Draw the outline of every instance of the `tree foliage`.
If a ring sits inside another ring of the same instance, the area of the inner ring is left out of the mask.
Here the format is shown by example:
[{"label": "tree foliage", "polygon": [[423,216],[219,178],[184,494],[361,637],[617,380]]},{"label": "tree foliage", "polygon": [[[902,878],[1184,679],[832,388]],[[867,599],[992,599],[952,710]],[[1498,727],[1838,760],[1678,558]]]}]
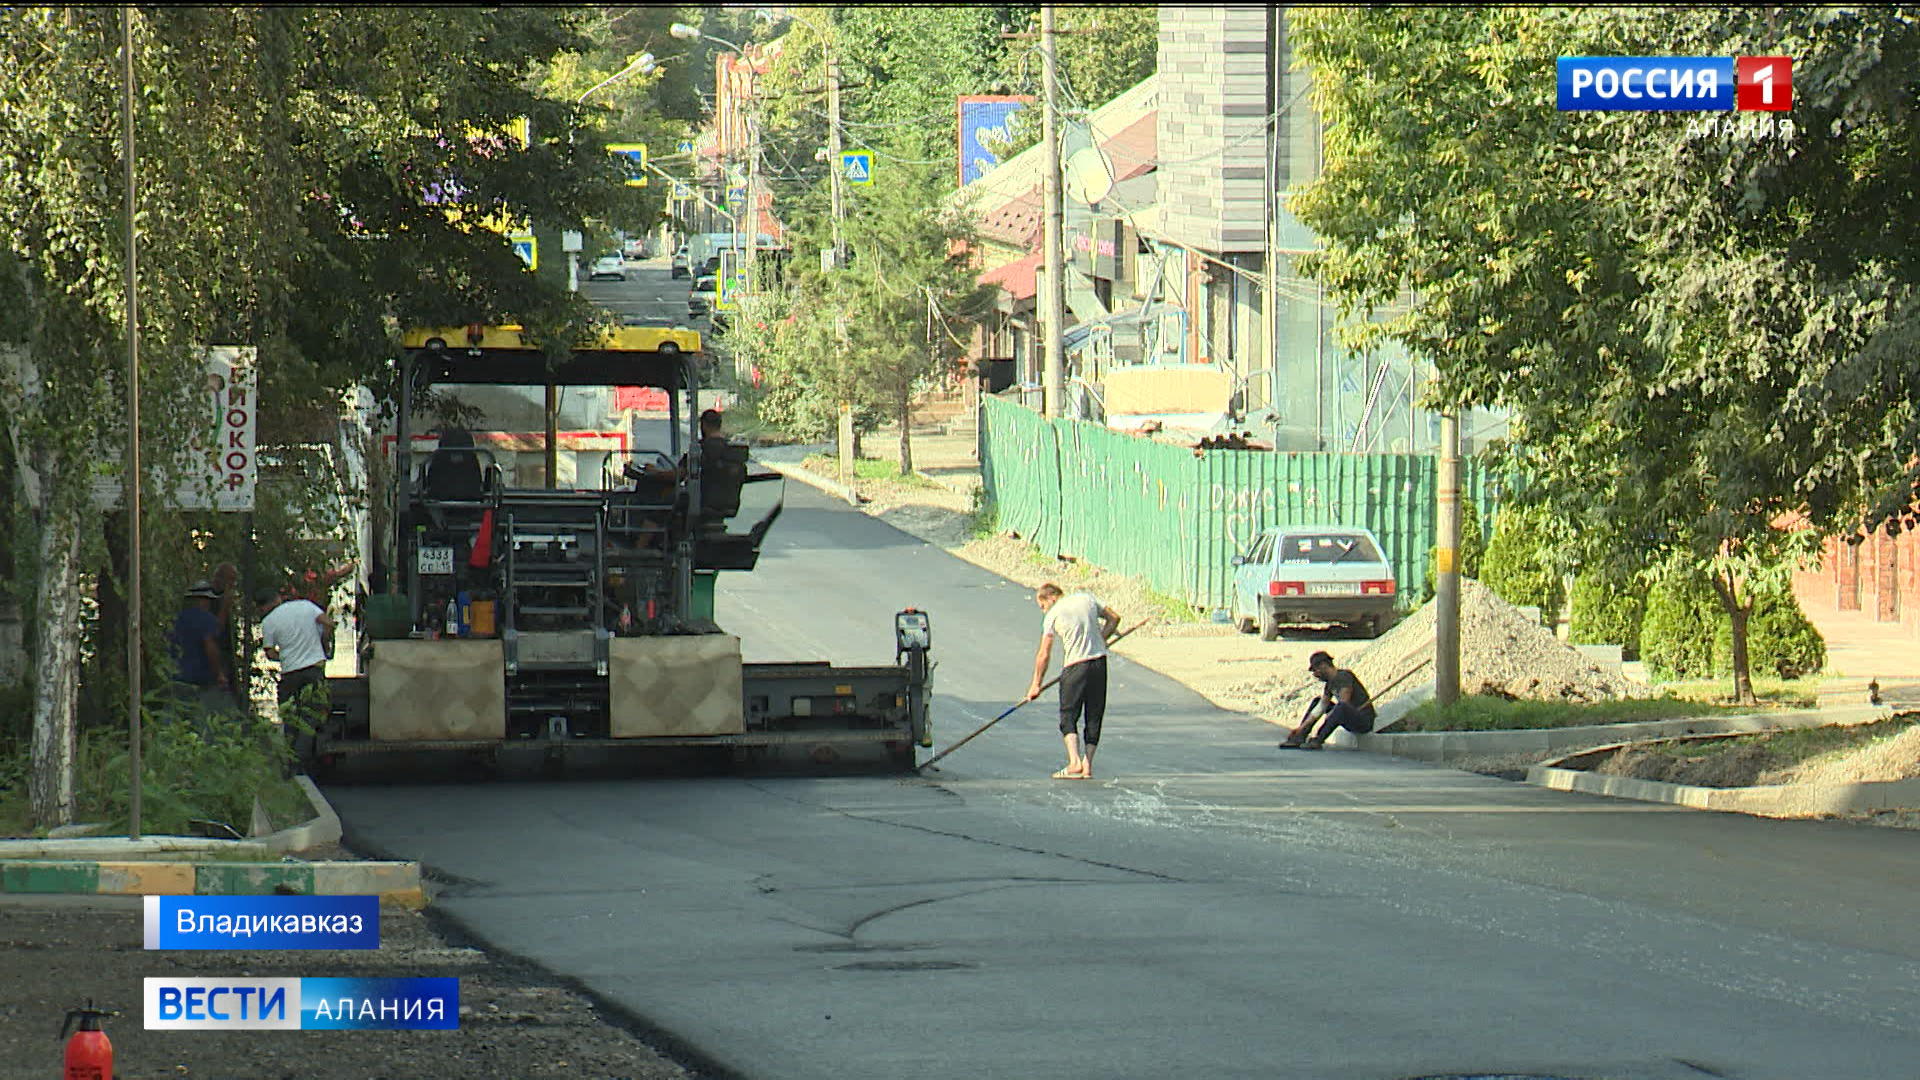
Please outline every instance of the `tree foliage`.
[{"label": "tree foliage", "polygon": [[[904,166],[895,170],[891,181],[850,198],[843,234],[850,261],[846,270],[823,272],[807,253],[832,246],[829,233],[805,233],[797,246],[804,250],[788,267],[786,288],[749,301],[725,339],[730,346],[757,359],[766,384],[761,414],[799,433],[818,436],[831,431],[839,401],[851,401],[869,423],[884,418],[900,422],[915,388],[963,354],[966,326],[983,315],[992,300],[954,250],[970,234],[971,224],[939,199],[947,187],[939,166]],[[903,425],[903,461],[911,462]]]},{"label": "tree foliage", "polygon": [[1539,608],[1544,622],[1550,626],[1556,623],[1565,598],[1562,575],[1555,563],[1554,531],[1550,513],[1540,506],[1515,506],[1500,509],[1493,534],[1487,542],[1479,579],[1509,604]]},{"label": "tree foliage", "polygon": [[[1624,549],[1684,555],[1711,576],[1734,627],[1736,682],[1747,697],[1743,622],[1752,609],[1751,573],[1784,565],[1808,539],[1774,526],[1795,513],[1823,532],[1874,522],[1911,505],[1920,410],[1916,339],[1913,154],[1920,136],[1910,74],[1920,57],[1920,24],[1904,9],[1454,9],[1431,11],[1307,9],[1292,16],[1299,54],[1316,72],[1315,102],[1327,124],[1325,172],[1291,206],[1328,244],[1302,262],[1347,310],[1350,339],[1393,338],[1439,367],[1432,405],[1509,408],[1514,420],[1508,462],[1538,479],[1558,516],[1582,523],[1583,556]],[[1720,130],[1691,114],[1557,112],[1554,57],[1569,55],[1793,55],[1796,93],[1790,126]]]},{"label": "tree foliage", "polygon": [[[526,273],[490,216],[560,223],[615,216],[628,197],[597,140],[576,137],[580,109],[534,92],[534,64],[589,49],[579,14],[566,9],[196,8],[132,8],[143,433],[150,461],[164,463],[177,435],[207,422],[200,346],[221,341],[257,346],[261,365],[260,443],[303,443],[331,435],[346,386],[388,387],[397,326],[519,320],[543,340],[567,341],[588,322],[584,309],[558,286]],[[12,226],[0,245],[0,418],[10,438],[12,554],[35,630],[33,804],[41,821],[56,824],[70,814],[73,712],[84,617],[79,598],[113,577],[101,507],[88,498],[95,475],[117,476],[126,447],[124,187],[120,137],[120,8],[15,9],[0,27],[0,217]],[[142,623],[155,659],[182,586],[220,552],[253,547],[237,514],[190,519],[162,511],[170,477],[150,481],[144,535],[165,559],[148,563]],[[523,148],[504,134],[522,116],[531,120],[533,143]]]}]

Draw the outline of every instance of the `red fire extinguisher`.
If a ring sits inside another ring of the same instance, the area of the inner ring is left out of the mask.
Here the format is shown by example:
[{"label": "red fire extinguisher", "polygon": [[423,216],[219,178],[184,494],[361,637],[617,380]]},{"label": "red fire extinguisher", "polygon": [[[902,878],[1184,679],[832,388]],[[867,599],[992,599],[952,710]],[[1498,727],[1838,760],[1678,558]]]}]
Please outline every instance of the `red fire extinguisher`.
[{"label": "red fire extinguisher", "polygon": [[62,1080],[114,1080],[112,1044],[99,1023],[104,1017],[118,1016],[116,1012],[94,1009],[92,1000],[88,999],[86,1008],[68,1010],[60,1035],[64,1039],[78,1019],[78,1027],[66,1044]]}]

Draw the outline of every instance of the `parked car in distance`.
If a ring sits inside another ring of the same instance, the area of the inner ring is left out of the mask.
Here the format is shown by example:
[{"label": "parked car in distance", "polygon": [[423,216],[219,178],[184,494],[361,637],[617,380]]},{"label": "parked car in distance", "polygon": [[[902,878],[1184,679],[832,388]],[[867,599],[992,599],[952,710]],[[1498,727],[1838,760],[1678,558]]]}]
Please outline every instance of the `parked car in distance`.
[{"label": "parked car in distance", "polygon": [[1357,627],[1368,637],[1376,637],[1392,620],[1398,588],[1392,565],[1387,562],[1376,537],[1365,528],[1329,524],[1279,527],[1265,530],[1256,536],[1245,553],[1235,557],[1230,617],[1242,633],[1258,629],[1263,641],[1275,640],[1282,625],[1337,623]]},{"label": "parked car in distance", "polygon": [[689,271],[689,256],[687,244],[681,244],[673,254],[670,266],[670,277],[677,278],[688,276]]},{"label": "parked car in distance", "polygon": [[606,278],[626,281],[625,260],[619,252],[609,252],[594,260],[589,271],[589,280],[598,280]]},{"label": "parked car in distance", "polygon": [[644,238],[633,238],[626,241],[622,253],[625,259],[633,261],[644,260],[648,255],[648,245]]},{"label": "parked car in distance", "polygon": [[688,299],[688,309],[690,317],[704,316],[711,313],[717,287],[717,278],[712,275],[706,275],[696,279]]},{"label": "parked car in distance", "polygon": [[708,257],[700,266],[698,270],[698,276],[717,275],[720,267],[721,255],[716,254]]}]

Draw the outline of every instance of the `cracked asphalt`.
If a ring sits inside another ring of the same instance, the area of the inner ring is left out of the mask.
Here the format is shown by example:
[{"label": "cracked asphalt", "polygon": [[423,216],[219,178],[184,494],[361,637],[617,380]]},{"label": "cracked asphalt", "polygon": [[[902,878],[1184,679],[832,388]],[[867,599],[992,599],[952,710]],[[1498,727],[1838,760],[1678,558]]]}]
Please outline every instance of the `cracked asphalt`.
[{"label": "cracked asphalt", "polygon": [[[632,778],[329,787],[356,846],[424,862],[448,883],[438,909],[493,947],[538,963],[673,1037],[706,1073],[758,1078],[1380,1077],[1504,1074],[1598,1078],[1911,1078],[1920,1052],[1920,934],[1909,914],[1920,862],[1912,833],[1815,822],[1776,822],[1567,795],[1365,754],[1276,754],[1272,727],[1216,708],[1170,679],[1118,660],[1097,782],[1048,780],[1061,754],[1049,693],[922,776]],[[1025,591],[797,485],[758,572],[722,576],[719,619],[744,639],[748,660],[888,660],[893,612],[912,604],[934,616],[937,744],[946,746],[1014,701],[1026,683],[1039,618]]]}]

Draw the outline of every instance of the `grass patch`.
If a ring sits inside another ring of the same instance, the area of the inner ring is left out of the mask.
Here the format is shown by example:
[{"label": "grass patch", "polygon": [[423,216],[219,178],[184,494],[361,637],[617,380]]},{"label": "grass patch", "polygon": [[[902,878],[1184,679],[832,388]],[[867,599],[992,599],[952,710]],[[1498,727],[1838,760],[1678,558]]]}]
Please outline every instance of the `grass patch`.
[{"label": "grass patch", "polygon": [[[1755,694],[1763,705],[1787,708],[1812,708],[1818,705],[1817,692],[1822,679],[1819,675],[1793,680],[1783,680],[1776,677],[1755,675],[1751,680]],[[1734,696],[1733,680],[1729,677],[1723,679],[1678,681],[1660,684],[1659,689],[1673,698],[1718,704],[1731,704]]]},{"label": "grass patch", "polygon": [[999,533],[999,518],[998,507],[987,493],[985,486],[981,485],[972,489],[968,523],[969,535],[975,539],[987,539]]},{"label": "grass patch", "polygon": [[1701,759],[1750,747],[1760,749],[1764,759],[1759,766],[1765,769],[1785,769],[1831,753],[1849,752],[1904,733],[1914,725],[1914,719],[1908,715],[1856,725],[1838,725],[1727,737],[1654,744],[1645,749],[1665,756],[1683,759]]},{"label": "grass patch", "polygon": [[[897,462],[887,459],[859,458],[854,461],[855,479],[879,482],[889,482],[911,487],[935,489],[941,485],[916,473],[901,473]],[[810,455],[803,463],[803,468],[838,480],[840,473],[837,457],[825,455]]]},{"label": "grass patch", "polygon": [[[254,796],[258,794],[275,829],[307,821],[312,811],[300,786],[280,774],[289,751],[275,727],[255,718],[202,716],[157,694],[149,699],[149,715],[143,727],[142,784],[142,832],[157,835],[192,835],[194,819],[219,821],[245,835],[251,823]],[[99,729],[83,733],[75,749],[75,821],[107,823],[103,834],[125,834],[129,823],[130,761],[125,730]],[[0,759],[0,836],[43,836],[46,829],[33,826],[27,780],[30,767],[27,749],[19,747]]]},{"label": "grass patch", "polygon": [[1434,701],[1425,702],[1411,711],[1394,729],[1406,732],[1527,730],[1678,719],[1712,715],[1730,715],[1750,710],[1719,703],[1671,698],[1637,699],[1587,704],[1515,700],[1474,694],[1462,698],[1447,708]]},{"label": "grass patch", "polygon": [[1150,588],[1143,589],[1145,596],[1156,618],[1163,623],[1182,624],[1196,623],[1202,621],[1202,614],[1191,604],[1179,598]]}]

